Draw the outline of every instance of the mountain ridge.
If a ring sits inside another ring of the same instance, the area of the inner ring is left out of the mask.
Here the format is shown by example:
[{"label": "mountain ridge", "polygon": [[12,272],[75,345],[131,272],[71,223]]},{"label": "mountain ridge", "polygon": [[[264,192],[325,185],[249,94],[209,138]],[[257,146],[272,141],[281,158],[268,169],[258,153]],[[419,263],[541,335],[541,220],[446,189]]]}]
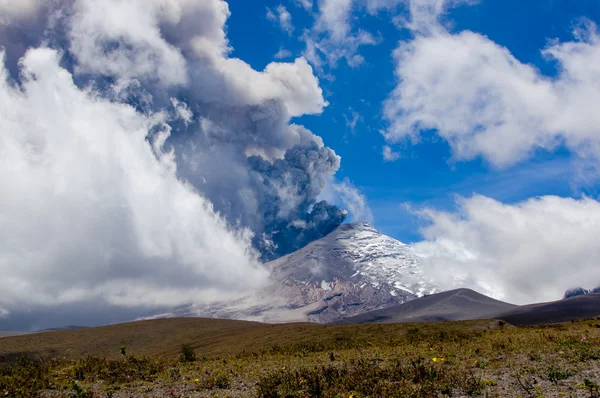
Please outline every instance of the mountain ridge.
[{"label": "mountain ridge", "polygon": [[492,319],[503,320],[513,325],[519,326],[568,322],[600,316],[600,294],[592,293],[554,301],[519,306],[499,301],[469,289],[462,288],[435,294],[417,299],[403,304],[365,313],[344,319],[337,323],[358,324],[391,323],[457,321]]},{"label": "mountain ridge", "polygon": [[344,319],[341,323],[351,323],[355,324],[421,322],[471,320],[483,315],[513,308],[517,306],[494,299],[467,288],[460,288],[422,297],[406,303],[365,313]]}]

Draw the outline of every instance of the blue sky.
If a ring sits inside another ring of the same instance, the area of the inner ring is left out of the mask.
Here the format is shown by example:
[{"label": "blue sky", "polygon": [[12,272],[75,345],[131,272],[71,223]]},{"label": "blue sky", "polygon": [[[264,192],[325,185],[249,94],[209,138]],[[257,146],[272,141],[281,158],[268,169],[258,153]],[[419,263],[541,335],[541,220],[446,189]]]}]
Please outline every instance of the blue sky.
[{"label": "blue sky", "polygon": [[[439,138],[431,137],[416,145],[406,142],[395,146],[402,157],[392,163],[384,161],[381,150],[385,142],[379,131],[387,126],[382,117],[382,103],[395,86],[394,63],[391,55],[400,40],[410,40],[412,33],[393,24],[393,16],[404,13],[401,8],[393,12],[384,10],[375,16],[356,14],[357,27],[372,32],[378,39],[378,45],[362,47],[359,51],[366,61],[357,67],[350,67],[343,61],[330,70],[333,80],[321,77],[320,82],[329,105],[321,115],[304,116],[298,121],[323,138],[326,145],[332,147],[343,160],[337,177],[350,179],[367,197],[374,216],[376,226],[389,235],[406,242],[419,241],[419,221],[402,205],[408,203],[414,208],[432,206],[438,209],[452,209],[456,195],[467,196],[476,193],[507,203],[518,202],[530,197],[546,195],[573,196],[590,195],[595,197],[598,192],[595,186],[577,181],[568,150],[541,151],[533,157],[510,167],[499,168],[480,158],[464,162],[452,161],[449,145]],[[543,58],[541,52],[551,40],[572,41],[572,30],[582,17],[600,23],[600,1],[542,0],[513,0],[499,1],[483,0],[478,4],[461,6],[448,10],[444,18],[451,33],[469,30],[486,36],[498,44],[507,48],[519,61],[532,65],[549,78],[557,74],[556,63]],[[273,60],[273,55],[282,47],[290,51],[294,57],[302,55],[304,50],[303,31],[311,28],[314,17],[290,1],[249,2],[242,0],[230,0],[231,16],[228,23],[228,37],[234,49],[232,56],[240,57],[259,70]],[[290,36],[266,17],[268,7],[273,9],[282,4],[290,12],[295,30]],[[355,111],[360,116],[354,130],[347,126],[347,120],[351,120]]]}]

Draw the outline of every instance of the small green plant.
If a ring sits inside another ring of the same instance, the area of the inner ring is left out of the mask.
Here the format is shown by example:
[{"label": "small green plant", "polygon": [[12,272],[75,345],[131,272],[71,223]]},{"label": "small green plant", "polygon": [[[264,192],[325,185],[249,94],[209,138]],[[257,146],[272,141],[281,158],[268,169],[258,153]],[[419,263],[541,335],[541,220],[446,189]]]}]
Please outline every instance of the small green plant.
[{"label": "small green plant", "polygon": [[230,378],[227,374],[222,372],[217,372],[219,373],[214,373],[209,375],[203,379],[199,383],[199,387],[205,389],[224,389],[228,388],[231,384]]},{"label": "small green plant", "polygon": [[271,374],[261,378],[256,385],[257,392],[259,397],[264,398],[276,398],[280,397],[279,391],[279,387],[282,383],[282,377],[278,374]]},{"label": "small green plant", "polygon": [[125,345],[123,345],[120,348],[120,352],[122,356],[123,354],[124,358],[127,354],[126,353],[126,349]]},{"label": "small green plant", "polygon": [[81,386],[79,384],[77,381],[72,381],[71,388],[71,395],[76,397],[79,398],[87,398],[88,394],[86,390]]},{"label": "small green plant", "polygon": [[596,398],[600,397],[600,386],[595,382],[587,378],[584,379],[584,384],[585,388],[589,391],[590,395],[591,398]]},{"label": "small green plant", "polygon": [[194,348],[189,344],[182,344],[180,352],[180,361],[183,362],[195,362],[196,360],[196,354]]},{"label": "small green plant", "polygon": [[466,380],[464,389],[468,396],[478,396],[482,395],[485,388],[486,384],[483,379],[472,376]]},{"label": "small green plant", "polygon": [[489,367],[489,363],[486,361],[477,361],[477,367],[481,369],[487,369]]},{"label": "small green plant", "polygon": [[482,379],[483,384],[487,386],[497,386],[498,383],[494,380],[488,379]]},{"label": "small green plant", "polygon": [[554,384],[558,384],[558,381],[563,380],[565,380],[571,377],[571,373],[567,370],[563,370],[558,368],[554,366],[550,366],[547,371],[548,380],[554,383]]}]

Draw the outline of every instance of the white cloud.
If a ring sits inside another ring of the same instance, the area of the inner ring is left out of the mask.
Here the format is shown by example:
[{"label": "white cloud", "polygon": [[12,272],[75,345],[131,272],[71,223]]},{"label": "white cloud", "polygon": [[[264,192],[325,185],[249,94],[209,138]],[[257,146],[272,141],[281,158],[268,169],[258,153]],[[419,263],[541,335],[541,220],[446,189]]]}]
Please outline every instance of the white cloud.
[{"label": "white cloud", "polygon": [[444,32],[440,19],[448,9],[464,4],[470,5],[478,3],[480,0],[407,0],[410,16],[410,20],[407,24],[407,27],[420,34],[429,34]]},{"label": "white cloud", "polygon": [[320,30],[329,32],[330,38],[334,41],[338,42],[346,39],[350,31],[350,19],[352,12],[353,0],[321,0],[319,3],[319,15],[316,28]]},{"label": "white cloud", "polygon": [[366,0],[366,8],[369,13],[373,15],[376,14],[382,10],[386,10],[388,11],[393,10],[401,5],[407,6],[406,5],[411,0]]},{"label": "white cloud", "polygon": [[[76,72],[101,74],[127,80],[138,79],[151,83],[155,81],[165,86],[190,84],[196,100],[237,105],[257,105],[269,100],[283,100],[291,116],[320,113],[327,104],[312,69],[304,59],[300,58],[293,63],[270,63],[262,72],[254,70],[250,65],[240,59],[228,57],[230,47],[225,35],[225,23],[230,14],[227,3],[221,0],[213,0],[198,2],[187,0],[133,0],[129,2],[110,0],[99,2],[88,0],[77,0],[75,17],[68,22],[70,26],[71,49],[78,61]],[[132,23],[130,15],[137,15]]]},{"label": "white cloud", "polygon": [[175,305],[199,299],[209,291],[229,291],[258,285],[264,276],[255,259],[249,243],[250,236],[247,230],[230,230],[224,220],[213,211],[211,204],[189,184],[177,178],[173,151],[162,146],[170,131],[165,124],[166,112],[143,115],[130,106],[103,99],[92,91],[78,89],[73,83],[71,74],[59,66],[57,51],[41,48],[30,50],[22,60],[22,89],[9,83],[2,67],[0,86],[0,149],[0,184],[5,188],[0,198],[0,291],[0,306],[12,312],[27,307],[58,305],[95,299],[119,306]]},{"label": "white cloud", "polygon": [[[269,100],[275,100],[282,101],[291,116],[300,116],[306,114],[318,114],[322,112],[327,103],[324,99],[318,80],[314,75],[311,67],[304,58],[298,58],[292,63],[285,63],[275,62],[268,64],[264,71],[260,72],[253,69],[246,63],[238,59],[218,57],[212,60],[210,64],[197,69],[193,75],[195,78],[193,84],[199,87],[193,91],[205,101],[243,106],[252,104],[257,105]],[[213,74],[213,80],[208,79]]]},{"label": "white cloud", "polygon": [[337,203],[344,208],[348,210],[351,221],[362,221],[373,222],[374,218],[365,195],[361,193],[359,189],[355,187],[349,179],[345,178],[342,182],[337,183],[333,182],[328,185],[323,193],[324,199],[325,199],[333,203]]},{"label": "white cloud", "polygon": [[582,158],[600,156],[600,135],[598,131],[600,116],[592,104],[600,102],[600,41],[595,25],[588,20],[574,31],[576,41],[562,43],[554,42],[542,51],[547,60],[557,62],[559,73],[554,79],[544,76],[533,66],[521,63],[509,51],[484,36],[468,31],[450,35],[435,21],[440,11],[439,1],[422,7],[434,17],[421,24],[430,28],[418,30],[414,40],[402,42],[395,52],[398,85],[385,104],[384,114],[390,125],[384,136],[390,143],[408,138],[418,142],[422,130],[433,130],[450,144],[455,160],[468,160],[481,156],[499,168],[509,166],[529,157],[539,149],[551,151],[563,144]]},{"label": "white cloud", "polygon": [[313,1],[311,0],[294,0],[294,3],[296,6],[304,8],[307,11],[311,11],[313,7]]},{"label": "white cloud", "polygon": [[134,0],[125,2],[116,0],[97,1],[91,0],[77,0],[74,5],[75,10],[70,29],[71,49],[78,61],[77,71],[81,73],[103,74],[125,79],[141,78],[146,79],[156,79],[165,85],[182,84],[187,83],[186,60],[179,49],[165,40],[158,25],[163,17],[168,23],[172,19],[178,22],[182,11],[178,0],[168,3],[157,0],[144,1]]},{"label": "white cloud", "polygon": [[477,195],[467,199],[458,199],[459,211],[455,213],[441,212],[427,209],[420,214],[431,224],[422,231],[426,240],[414,245],[416,250],[426,255],[423,267],[434,278],[445,283],[447,288],[465,286],[492,293],[498,298],[517,303],[527,303],[560,299],[565,289],[580,285],[590,288],[600,285],[600,268],[597,263],[600,253],[597,237],[600,232],[600,202],[590,198],[576,199],[548,196],[531,199],[515,204],[504,204],[489,198]]},{"label": "white cloud", "polygon": [[20,0],[16,1],[12,0],[0,0],[0,24],[9,23],[16,18],[17,20],[30,17],[37,12],[44,4],[44,0]]},{"label": "white cloud", "polygon": [[350,67],[356,67],[364,63],[364,58],[357,52],[361,46],[378,44],[374,36],[370,33],[359,28],[355,28],[351,22],[354,9],[360,9],[363,5],[353,0],[320,0],[318,4],[319,11],[316,15],[314,26],[304,34],[303,39],[306,45],[304,55],[322,75],[326,66],[332,68],[336,67],[339,61],[344,59]]},{"label": "white cloud", "polygon": [[356,127],[358,123],[362,119],[361,115],[357,112],[351,109],[350,110],[350,116],[344,114],[347,129],[350,129],[350,131],[353,135],[355,133]]},{"label": "white cloud", "polygon": [[292,23],[292,19],[291,15],[284,5],[279,4],[275,10],[270,9],[272,8],[267,8],[267,13],[266,15],[267,19],[273,22],[277,22],[280,28],[289,35],[293,34],[294,28]]},{"label": "white cloud", "polygon": [[393,151],[393,149],[389,146],[385,145],[383,148],[383,156],[384,160],[388,162],[392,162],[397,160],[402,156],[398,153]]},{"label": "white cloud", "polygon": [[[408,139],[415,143],[422,139],[421,132],[432,130],[449,143],[455,160],[469,160],[481,156],[497,167],[507,167],[533,156],[539,149],[551,151],[564,144],[579,158],[596,165],[600,154],[600,117],[593,104],[600,102],[600,38],[593,23],[584,20],[574,31],[575,40],[570,42],[552,41],[542,53],[550,61],[555,61],[558,69],[557,77],[544,76],[534,67],[520,62],[508,50],[482,35],[467,30],[452,35],[444,26],[443,16],[448,8],[473,1],[411,0],[410,15],[404,25],[413,31],[414,39],[401,42],[395,52],[397,87],[385,102],[384,115],[391,125],[384,134],[389,143]],[[414,247],[426,256],[424,267],[431,276],[444,283],[446,288],[467,286],[516,303],[559,299],[566,288],[600,284],[600,270],[596,262],[600,250],[593,237],[600,233],[600,203],[592,198],[572,199],[548,196],[511,204],[504,204],[477,194],[470,199],[458,199],[458,212],[446,212],[427,209],[420,214],[431,224],[423,230],[425,240]],[[392,157],[392,148],[385,146],[384,158]]]},{"label": "white cloud", "polygon": [[279,59],[279,60],[288,58],[292,57],[292,52],[282,47],[280,47],[280,48],[276,54],[274,56],[275,59]]}]

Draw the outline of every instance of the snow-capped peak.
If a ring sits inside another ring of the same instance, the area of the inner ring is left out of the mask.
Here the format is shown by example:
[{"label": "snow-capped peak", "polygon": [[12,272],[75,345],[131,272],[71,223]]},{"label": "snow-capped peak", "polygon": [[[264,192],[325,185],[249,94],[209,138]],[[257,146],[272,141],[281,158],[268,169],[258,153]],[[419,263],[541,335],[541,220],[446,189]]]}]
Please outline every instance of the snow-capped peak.
[{"label": "snow-capped peak", "polygon": [[177,315],[196,315],[258,320],[272,322],[307,321],[328,322],[389,306],[403,303],[423,295],[438,292],[436,284],[425,276],[419,266],[420,257],[412,247],[380,233],[370,223],[363,221],[342,225],[328,235],[295,252],[264,265],[271,271],[271,285],[253,296],[233,303],[220,303],[207,307],[197,308]]}]

